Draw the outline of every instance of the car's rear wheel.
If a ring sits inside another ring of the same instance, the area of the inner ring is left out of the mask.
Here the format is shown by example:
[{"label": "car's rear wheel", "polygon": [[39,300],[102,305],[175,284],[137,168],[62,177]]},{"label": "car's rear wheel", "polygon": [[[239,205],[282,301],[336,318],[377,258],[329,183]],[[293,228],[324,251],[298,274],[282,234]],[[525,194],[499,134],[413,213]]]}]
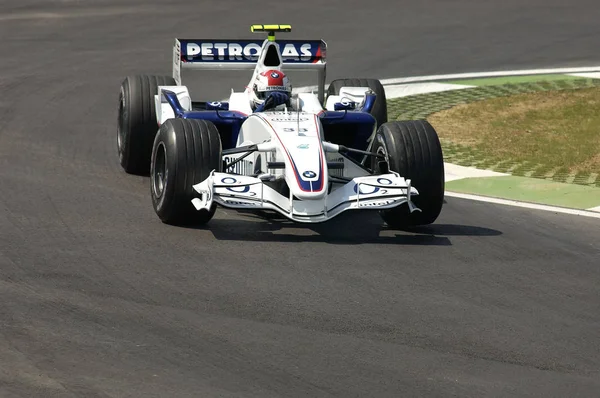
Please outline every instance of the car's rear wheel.
[{"label": "car's rear wheel", "polygon": [[170,119],[161,125],[153,144],[151,162],[151,193],[153,206],[158,217],[164,222],[170,224],[206,224],[213,216],[216,209],[215,203],[210,210],[196,210],[191,201],[197,194],[193,186],[207,178],[213,170],[220,172],[222,168],[222,146],[219,134],[215,125],[210,121],[187,119]]},{"label": "car's rear wheel", "polygon": [[176,85],[175,81],[172,77],[164,76],[137,75],[126,77],[120,87],[117,129],[117,144],[119,160],[122,167],[129,174],[148,175],[150,170],[150,161],[153,142],[158,129],[154,100],[154,96],[158,90],[158,86],[165,85]]},{"label": "car's rear wheel", "polygon": [[339,95],[339,92],[342,87],[369,87],[376,95],[376,101],[370,113],[377,120],[377,129],[383,124],[387,122],[387,101],[384,87],[379,80],[375,79],[359,78],[346,78],[344,79],[338,79],[331,82],[328,88],[327,95]]},{"label": "car's rear wheel", "polygon": [[[407,204],[388,210],[381,211],[380,213],[385,222],[391,227],[400,228],[433,223],[440,214],[444,200],[445,182],[442,148],[437,134],[433,127],[426,121],[422,120],[414,121],[398,121],[385,123],[378,130],[374,141],[373,152],[379,153],[385,156],[390,170],[399,173],[401,177],[411,180],[411,185],[418,190],[419,195],[412,197],[412,201],[421,211],[410,212]],[[378,162],[374,161],[373,168],[376,173],[381,172]]]}]

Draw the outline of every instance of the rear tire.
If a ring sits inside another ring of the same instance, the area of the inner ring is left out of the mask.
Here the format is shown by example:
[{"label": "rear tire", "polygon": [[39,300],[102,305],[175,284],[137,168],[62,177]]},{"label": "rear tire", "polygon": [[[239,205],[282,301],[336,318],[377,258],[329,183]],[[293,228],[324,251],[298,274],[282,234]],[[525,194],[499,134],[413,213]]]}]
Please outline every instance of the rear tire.
[{"label": "rear tire", "polygon": [[327,95],[339,95],[339,90],[343,87],[369,87],[376,95],[376,101],[370,113],[377,120],[377,129],[383,124],[387,122],[387,101],[384,88],[380,81],[376,79],[354,78],[347,78],[345,79],[339,79],[332,81],[328,88]]},{"label": "rear tire", "polygon": [[218,130],[212,122],[203,120],[185,119],[176,118],[168,120],[162,124],[154,141],[151,162],[151,193],[153,206],[157,215],[166,224],[206,224],[213,216],[216,209],[216,202],[210,210],[197,210],[190,201],[198,195],[192,186],[206,179],[213,170],[220,172],[222,168],[222,146]]},{"label": "rear tire", "polygon": [[[407,203],[389,210],[379,212],[389,227],[398,228],[429,224],[433,223],[440,214],[444,199],[445,183],[443,155],[438,135],[432,126],[425,120],[411,121],[387,122],[378,129],[374,142],[373,152],[382,153],[387,157],[389,169],[398,173],[403,177],[411,180],[411,185],[419,191],[419,195],[412,198],[413,203],[422,210],[410,213]],[[380,171],[375,161],[373,167],[376,173]]]},{"label": "rear tire", "polygon": [[159,76],[140,75],[126,77],[122,83],[119,96],[119,104],[117,130],[117,144],[119,160],[122,167],[128,174],[148,175],[150,170],[150,161],[153,142],[158,129],[154,100],[154,95],[158,94],[158,85],[176,85],[175,80],[168,76]]}]

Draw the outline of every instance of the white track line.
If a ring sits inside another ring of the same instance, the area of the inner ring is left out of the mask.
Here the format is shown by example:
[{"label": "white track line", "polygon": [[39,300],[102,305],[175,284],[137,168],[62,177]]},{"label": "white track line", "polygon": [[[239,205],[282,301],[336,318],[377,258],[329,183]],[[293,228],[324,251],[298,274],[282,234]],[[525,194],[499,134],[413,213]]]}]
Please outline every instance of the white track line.
[{"label": "white track line", "polygon": [[404,97],[421,94],[457,90],[470,88],[474,88],[476,86],[453,84],[446,84],[434,82],[424,82],[422,83],[416,83],[392,85],[384,86],[386,97],[390,99]]},{"label": "white track line", "polygon": [[549,69],[540,69],[522,70],[504,71],[484,72],[436,75],[394,78],[380,80],[383,85],[389,85],[416,82],[422,82],[436,80],[453,80],[479,78],[495,77],[518,76],[545,74],[569,74],[595,72],[600,72],[600,66],[594,66],[592,67],[569,68]]},{"label": "white track line", "polygon": [[600,72],[593,72],[589,73],[578,73],[568,74],[571,76],[586,78],[596,79],[600,79]]},{"label": "white track line", "polygon": [[451,192],[446,191],[445,196],[491,203],[531,209],[540,210],[573,215],[576,215],[600,219],[600,213],[584,210],[566,208],[518,201],[512,200],[489,197],[484,196]]},{"label": "white track line", "polygon": [[490,170],[479,169],[472,167],[467,167],[449,163],[445,162],[444,161],[445,181],[448,182],[466,178],[489,177],[501,177],[508,176],[511,174],[495,172]]}]

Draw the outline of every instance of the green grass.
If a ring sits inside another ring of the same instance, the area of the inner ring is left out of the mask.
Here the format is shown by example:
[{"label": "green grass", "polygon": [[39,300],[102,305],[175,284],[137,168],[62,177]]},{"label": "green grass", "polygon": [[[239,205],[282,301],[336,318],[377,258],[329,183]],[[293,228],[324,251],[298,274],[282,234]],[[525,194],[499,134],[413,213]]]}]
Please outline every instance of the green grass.
[{"label": "green grass", "polygon": [[540,179],[510,176],[468,178],[446,182],[446,188],[451,191],[489,196],[535,203],[581,209],[588,209],[600,205],[600,188],[595,187],[561,183]]},{"label": "green grass", "polygon": [[[462,105],[498,98],[507,98],[528,93],[550,93],[563,92],[567,94],[590,88],[600,88],[600,79],[579,78],[558,79],[552,79],[535,82],[495,85],[485,85],[478,87],[442,92],[422,94],[388,100],[388,117],[390,121],[396,120],[429,119],[438,112]],[[524,158],[515,158],[512,153],[497,154],[486,152],[485,147],[469,144],[453,142],[446,138],[441,138],[445,161],[466,166],[471,166],[515,175],[569,183],[600,187],[600,172],[571,172],[563,165],[557,166],[550,164],[536,164]],[[476,128],[481,131],[481,125]]]},{"label": "green grass", "polygon": [[596,87],[574,91],[554,91],[531,93],[502,97],[461,105],[430,115],[428,119],[438,132],[440,138],[469,149],[493,159],[510,159],[519,164],[515,170],[517,175],[529,173],[534,177],[537,169],[564,169],[568,174],[577,173],[600,173],[600,88]]}]

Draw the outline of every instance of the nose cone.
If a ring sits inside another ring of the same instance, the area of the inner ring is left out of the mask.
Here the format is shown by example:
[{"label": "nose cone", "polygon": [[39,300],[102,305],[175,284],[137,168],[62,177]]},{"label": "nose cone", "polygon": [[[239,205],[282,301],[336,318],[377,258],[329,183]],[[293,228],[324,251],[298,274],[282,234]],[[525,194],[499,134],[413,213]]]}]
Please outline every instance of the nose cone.
[{"label": "nose cone", "polygon": [[320,159],[315,166],[317,167],[305,167],[297,168],[294,172],[295,176],[289,176],[295,180],[287,182],[293,195],[302,200],[313,200],[323,198],[327,191],[328,177],[327,164]]},{"label": "nose cone", "polygon": [[320,141],[314,138],[309,144],[305,143],[287,148],[288,160],[291,167],[286,167],[286,179],[291,191],[293,195],[300,199],[305,200],[317,199],[321,198],[327,193],[328,173],[327,165]]},{"label": "nose cone", "polygon": [[260,116],[273,131],[274,138],[279,145],[278,150],[278,158],[285,161],[285,180],[292,194],[300,200],[313,200],[322,198],[326,195],[328,182],[328,172],[326,160],[322,145],[320,131],[321,127],[317,115],[304,112],[291,113],[283,112],[271,112]]}]

